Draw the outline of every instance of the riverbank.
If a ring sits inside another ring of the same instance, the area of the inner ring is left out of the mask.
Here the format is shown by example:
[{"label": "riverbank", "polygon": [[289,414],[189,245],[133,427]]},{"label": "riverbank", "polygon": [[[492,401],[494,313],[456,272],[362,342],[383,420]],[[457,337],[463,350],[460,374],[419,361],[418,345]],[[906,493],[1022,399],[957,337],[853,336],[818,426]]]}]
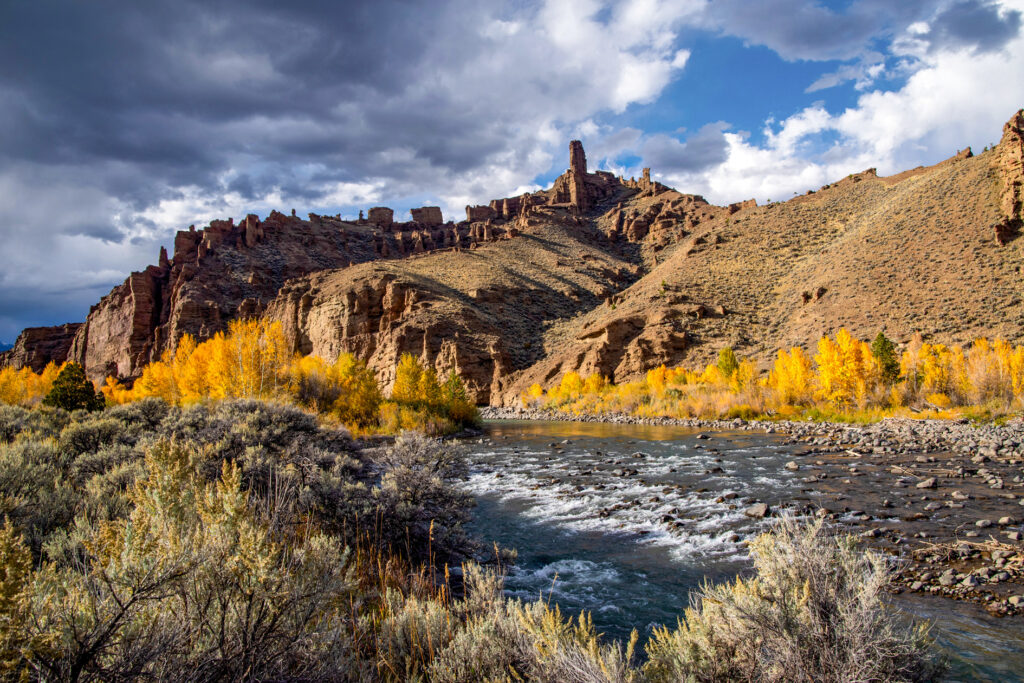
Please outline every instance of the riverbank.
[{"label": "riverbank", "polygon": [[825,516],[863,538],[870,545],[901,560],[896,588],[975,602],[998,615],[1024,613],[1024,527],[1020,526],[1024,511],[1024,421],[1014,420],[1002,425],[977,425],[962,421],[888,419],[869,425],[782,421],[640,418],[624,415],[571,415],[554,412],[488,408],[481,411],[483,419],[548,420],[685,427],[703,431],[758,431],[782,435],[785,443],[798,447],[784,468],[800,477],[801,490],[789,503],[770,506],[751,499],[736,501],[751,515],[777,515],[782,509]]}]

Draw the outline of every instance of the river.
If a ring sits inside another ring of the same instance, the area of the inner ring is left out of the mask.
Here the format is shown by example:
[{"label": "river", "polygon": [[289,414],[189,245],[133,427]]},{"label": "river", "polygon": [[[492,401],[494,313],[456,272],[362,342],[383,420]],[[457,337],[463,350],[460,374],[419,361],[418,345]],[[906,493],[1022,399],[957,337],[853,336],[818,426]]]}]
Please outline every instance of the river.
[{"label": "river", "polygon": [[[509,569],[506,586],[510,594],[529,600],[542,596],[561,606],[564,615],[590,611],[597,629],[612,638],[624,639],[636,628],[644,641],[654,625],[673,624],[689,602],[689,592],[706,580],[722,581],[751,566],[742,540],[769,526],[770,520],[749,518],[742,512],[751,502],[814,504],[814,494],[805,493],[797,476],[783,467],[795,451],[780,436],[742,431],[704,432],[679,427],[557,422],[493,421],[486,423],[484,437],[468,444],[471,474],[466,486],[479,501],[470,531],[485,541],[518,550],[517,563]],[[933,632],[951,664],[950,681],[1024,681],[1024,619],[995,619],[976,606],[938,598],[896,596],[894,604],[905,612],[934,621]]]}]

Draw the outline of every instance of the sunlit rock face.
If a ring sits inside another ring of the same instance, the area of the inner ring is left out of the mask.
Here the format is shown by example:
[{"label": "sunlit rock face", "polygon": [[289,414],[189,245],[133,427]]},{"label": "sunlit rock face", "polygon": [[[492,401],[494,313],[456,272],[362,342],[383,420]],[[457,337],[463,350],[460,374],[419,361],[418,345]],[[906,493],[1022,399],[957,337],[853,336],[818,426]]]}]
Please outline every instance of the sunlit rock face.
[{"label": "sunlit rock face", "polygon": [[459,371],[476,401],[512,405],[532,383],[550,384],[566,372],[600,373],[617,382],[634,379],[660,364],[701,366],[726,345],[767,368],[777,349],[799,344],[810,349],[821,335],[845,327],[864,340],[881,330],[899,343],[919,331],[943,343],[965,343],[980,335],[1024,342],[1024,305],[1016,290],[1024,260],[1017,246],[1024,180],[1024,114],[1017,112],[1005,126],[1001,144],[977,156],[966,150],[939,164],[884,178],[869,169],[788,201],[759,206],[751,199],[719,207],[656,182],[647,168],[638,180],[590,170],[581,143],[569,143],[569,167],[548,189],[466,207],[466,220],[446,223],[439,207],[416,208],[409,223],[395,223],[392,209],[375,206],[357,220],[311,214],[306,219],[280,213],[219,221],[177,233],[172,256],[162,251],[156,264],[134,273],[93,307],[83,325],[26,332],[0,362],[31,366],[69,359],[83,363],[94,381],[111,374],[130,380],[188,333],[201,341],[226,328],[232,319],[266,316],[281,322],[295,351],[331,358],[347,350],[366,360],[387,387],[400,354],[411,353],[440,372]]}]

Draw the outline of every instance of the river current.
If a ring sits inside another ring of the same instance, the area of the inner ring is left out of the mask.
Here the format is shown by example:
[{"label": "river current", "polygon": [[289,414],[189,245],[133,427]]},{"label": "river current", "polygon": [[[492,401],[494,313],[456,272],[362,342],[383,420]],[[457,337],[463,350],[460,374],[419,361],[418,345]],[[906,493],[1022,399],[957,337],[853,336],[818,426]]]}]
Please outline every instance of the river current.
[{"label": "river current", "polygon": [[[689,602],[689,592],[705,581],[721,582],[751,567],[743,541],[769,526],[769,520],[747,517],[743,511],[752,503],[814,505],[815,497],[785,465],[795,451],[775,435],[742,431],[703,432],[685,428],[591,423],[494,421],[486,424],[484,437],[467,444],[471,473],[465,485],[478,499],[471,531],[483,541],[519,551],[517,561],[508,571],[506,590],[528,601],[541,596],[560,606],[564,615],[590,611],[597,629],[612,638],[625,639],[636,628],[644,641],[656,624],[673,625]],[[895,605],[910,614],[932,620],[937,643],[950,660],[952,681],[1024,681],[1024,624],[1020,619],[995,619],[976,606],[940,599],[896,596]]]}]

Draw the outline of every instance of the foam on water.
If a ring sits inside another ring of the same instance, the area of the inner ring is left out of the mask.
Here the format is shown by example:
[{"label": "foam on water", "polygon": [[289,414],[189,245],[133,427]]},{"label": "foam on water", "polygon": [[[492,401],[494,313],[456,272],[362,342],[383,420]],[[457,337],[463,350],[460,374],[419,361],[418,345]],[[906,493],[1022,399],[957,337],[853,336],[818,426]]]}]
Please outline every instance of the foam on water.
[{"label": "foam on water", "polygon": [[[777,506],[802,496],[800,476],[783,468],[793,455],[777,436],[714,432],[709,439],[696,439],[692,430],[659,431],[637,426],[516,423],[489,428],[495,439],[470,446],[471,475],[464,485],[480,501],[470,529],[485,540],[520,550],[520,560],[508,569],[506,588],[511,595],[529,601],[540,597],[560,606],[564,615],[590,611],[597,630],[624,642],[636,628],[643,642],[655,625],[673,624],[689,602],[690,591],[705,581],[727,580],[750,566],[742,540],[765,529],[771,521],[749,519],[742,512],[754,499]],[[1024,647],[1020,629],[1012,620],[994,621],[982,613],[965,619],[963,610],[905,594],[896,600],[918,615],[935,618],[939,644],[954,660],[950,680],[1015,681],[1024,669]],[[568,438],[572,441],[553,449],[549,444]]]},{"label": "foam on water", "polygon": [[782,467],[785,455],[780,448],[739,446],[722,437],[696,444],[685,436],[678,441],[658,440],[638,444],[581,438],[546,448],[530,441],[508,444],[489,442],[471,449],[471,474],[464,488],[478,497],[487,497],[514,508],[523,517],[570,532],[598,532],[622,537],[624,541],[665,547],[673,559],[681,563],[698,558],[742,558],[745,554],[742,541],[764,528],[764,521],[747,519],[742,512],[744,501],[777,499],[799,486],[798,479]]}]

